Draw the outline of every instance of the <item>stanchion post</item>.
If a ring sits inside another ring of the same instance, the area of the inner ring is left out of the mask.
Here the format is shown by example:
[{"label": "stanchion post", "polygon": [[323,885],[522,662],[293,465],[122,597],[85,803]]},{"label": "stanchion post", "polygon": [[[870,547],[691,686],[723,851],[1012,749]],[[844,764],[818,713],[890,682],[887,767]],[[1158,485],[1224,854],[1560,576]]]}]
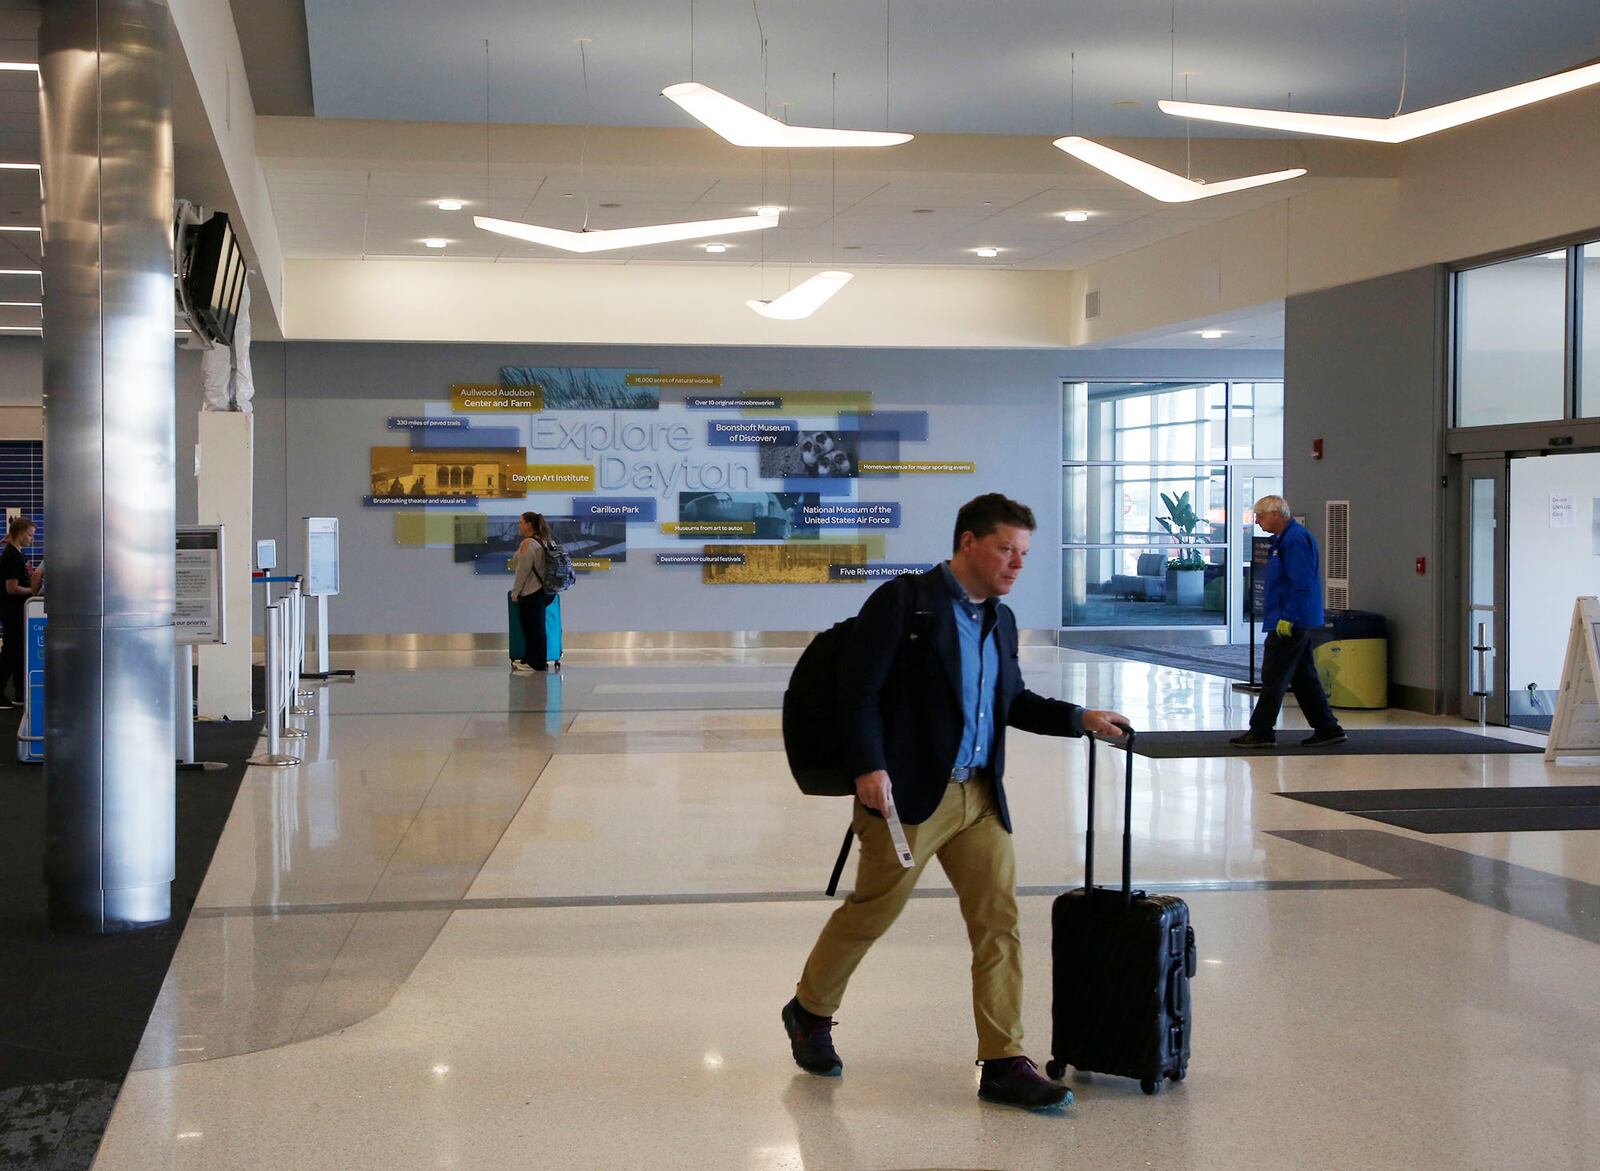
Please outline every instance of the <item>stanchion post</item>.
[{"label": "stanchion post", "polygon": [[1486,658],[1490,648],[1486,642],[1486,624],[1480,621],[1476,626],[1474,646],[1472,648],[1475,658],[1475,686],[1472,693],[1478,701],[1480,732],[1486,733],[1486,708],[1489,689],[1486,668]]},{"label": "stanchion post", "polygon": [[283,696],[284,674],[283,624],[280,604],[273,604],[267,608],[265,651],[265,676],[267,691],[266,704],[268,751],[266,755],[251,758],[247,764],[272,767],[292,767],[302,763],[300,758],[288,755],[281,751],[280,731],[285,711]]}]

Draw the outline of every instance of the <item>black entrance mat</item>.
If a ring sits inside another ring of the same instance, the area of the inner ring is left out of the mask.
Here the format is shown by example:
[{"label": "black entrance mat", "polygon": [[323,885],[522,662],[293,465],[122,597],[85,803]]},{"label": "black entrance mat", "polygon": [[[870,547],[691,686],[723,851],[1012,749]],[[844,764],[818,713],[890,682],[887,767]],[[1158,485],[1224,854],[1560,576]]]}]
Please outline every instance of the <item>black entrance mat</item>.
[{"label": "black entrance mat", "polygon": [[[136,1051],[173,954],[244,775],[246,761],[260,736],[259,720],[196,724],[196,758],[225,762],[225,770],[176,774],[176,861],[169,923],[124,935],[91,936],[53,933],[47,928],[43,860],[45,801],[43,766],[18,764],[13,753],[0,754],[0,1057],[0,1168],[87,1168],[94,1155],[117,1092]],[[11,744],[18,717],[13,713],[0,724],[0,744]]]},{"label": "black entrance mat", "polygon": [[1579,830],[1600,829],[1600,786],[1534,786],[1530,787],[1360,790],[1317,791],[1279,794],[1284,797],[1425,833],[1460,833]]},{"label": "black entrance mat", "polygon": [[1248,749],[1232,746],[1228,740],[1240,734],[1240,730],[1177,731],[1141,732],[1133,746],[1136,754],[1155,759],[1307,755],[1518,754],[1543,753],[1542,747],[1449,728],[1384,728],[1349,730],[1346,744],[1313,748],[1302,747],[1299,741],[1310,734],[1307,730],[1282,731],[1273,747]]}]

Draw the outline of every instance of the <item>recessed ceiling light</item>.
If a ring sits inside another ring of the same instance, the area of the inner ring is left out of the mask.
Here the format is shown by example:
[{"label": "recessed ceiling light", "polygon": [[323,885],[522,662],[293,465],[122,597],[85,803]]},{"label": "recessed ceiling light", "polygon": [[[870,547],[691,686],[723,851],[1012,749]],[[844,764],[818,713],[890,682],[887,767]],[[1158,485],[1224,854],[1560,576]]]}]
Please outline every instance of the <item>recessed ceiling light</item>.
[{"label": "recessed ceiling light", "polygon": [[1227,331],[1216,329],[1204,329],[1197,331],[1200,337],[1207,340],[1216,340],[1222,338]]},{"label": "recessed ceiling light", "polygon": [[847,245],[840,246],[842,250],[862,250],[862,246],[858,245]]},{"label": "recessed ceiling light", "polygon": [[973,250],[979,257],[986,258],[992,258],[997,257],[999,253],[999,249],[994,247],[980,247]]},{"label": "recessed ceiling light", "polygon": [[1119,99],[1111,102],[1112,108],[1127,109],[1139,108],[1142,104],[1141,101],[1134,99]]},{"label": "recessed ceiling light", "polygon": [[40,71],[37,63],[15,62],[0,62],[0,71],[32,72],[36,73]]},{"label": "recessed ceiling light", "polygon": [[436,205],[439,210],[450,212],[462,210],[464,203],[462,200],[451,198],[436,200]]},{"label": "recessed ceiling light", "polygon": [[444,249],[448,243],[445,239],[439,238],[427,238],[421,241],[425,247],[432,249]]},{"label": "recessed ceiling light", "polygon": [[929,208],[912,208],[912,214],[933,214],[935,209]]},{"label": "recessed ceiling light", "polygon": [[42,233],[41,227],[24,226],[0,225],[0,232],[23,232]]},{"label": "recessed ceiling light", "polygon": [[42,276],[42,269],[0,269],[0,276],[13,275],[38,276]]},{"label": "recessed ceiling light", "polygon": [[619,209],[622,205],[617,202],[601,202],[598,207],[605,209]]},{"label": "recessed ceiling light", "polygon": [[0,162],[0,169],[7,170],[30,170],[37,171],[41,169],[41,165],[37,163],[13,162]]},{"label": "recessed ceiling light", "polygon": [[717,254],[724,253],[728,250],[728,245],[720,243],[712,243],[704,245],[704,250],[708,253],[713,253]]},{"label": "recessed ceiling light", "polygon": [[562,193],[562,198],[574,198],[574,193],[570,192],[566,192]]},{"label": "recessed ceiling light", "polygon": [[1075,223],[1079,223],[1086,222],[1089,218],[1090,213],[1082,210],[1072,210],[1064,213],[1063,218],[1066,222]]},{"label": "recessed ceiling light", "polygon": [[38,308],[42,309],[42,302],[10,302],[0,301],[0,307],[21,307]]},{"label": "recessed ceiling light", "polygon": [[763,205],[752,209],[756,215],[763,216],[772,216],[779,215],[788,209],[777,205]]}]

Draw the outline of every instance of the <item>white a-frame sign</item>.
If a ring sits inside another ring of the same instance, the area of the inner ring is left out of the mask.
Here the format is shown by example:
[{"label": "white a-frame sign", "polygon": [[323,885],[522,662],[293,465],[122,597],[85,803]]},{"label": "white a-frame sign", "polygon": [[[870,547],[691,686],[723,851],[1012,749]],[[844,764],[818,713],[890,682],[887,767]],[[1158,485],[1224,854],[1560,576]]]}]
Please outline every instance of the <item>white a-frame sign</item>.
[{"label": "white a-frame sign", "polygon": [[1563,756],[1600,756],[1600,599],[1580,596],[1575,603],[1557,707],[1545,756],[1548,761]]}]

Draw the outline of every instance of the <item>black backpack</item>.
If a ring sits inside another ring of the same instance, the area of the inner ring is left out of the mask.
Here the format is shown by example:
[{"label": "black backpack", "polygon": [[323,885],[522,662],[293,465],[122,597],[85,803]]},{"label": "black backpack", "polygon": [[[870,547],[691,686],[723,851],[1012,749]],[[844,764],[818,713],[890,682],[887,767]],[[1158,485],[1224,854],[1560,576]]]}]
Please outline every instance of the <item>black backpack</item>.
[{"label": "black backpack", "polygon": [[815,636],[795,664],[783,702],[782,729],[785,752],[792,775],[803,794],[819,796],[854,796],[854,781],[841,755],[839,741],[838,681],[840,656],[857,619],[851,616]]}]

